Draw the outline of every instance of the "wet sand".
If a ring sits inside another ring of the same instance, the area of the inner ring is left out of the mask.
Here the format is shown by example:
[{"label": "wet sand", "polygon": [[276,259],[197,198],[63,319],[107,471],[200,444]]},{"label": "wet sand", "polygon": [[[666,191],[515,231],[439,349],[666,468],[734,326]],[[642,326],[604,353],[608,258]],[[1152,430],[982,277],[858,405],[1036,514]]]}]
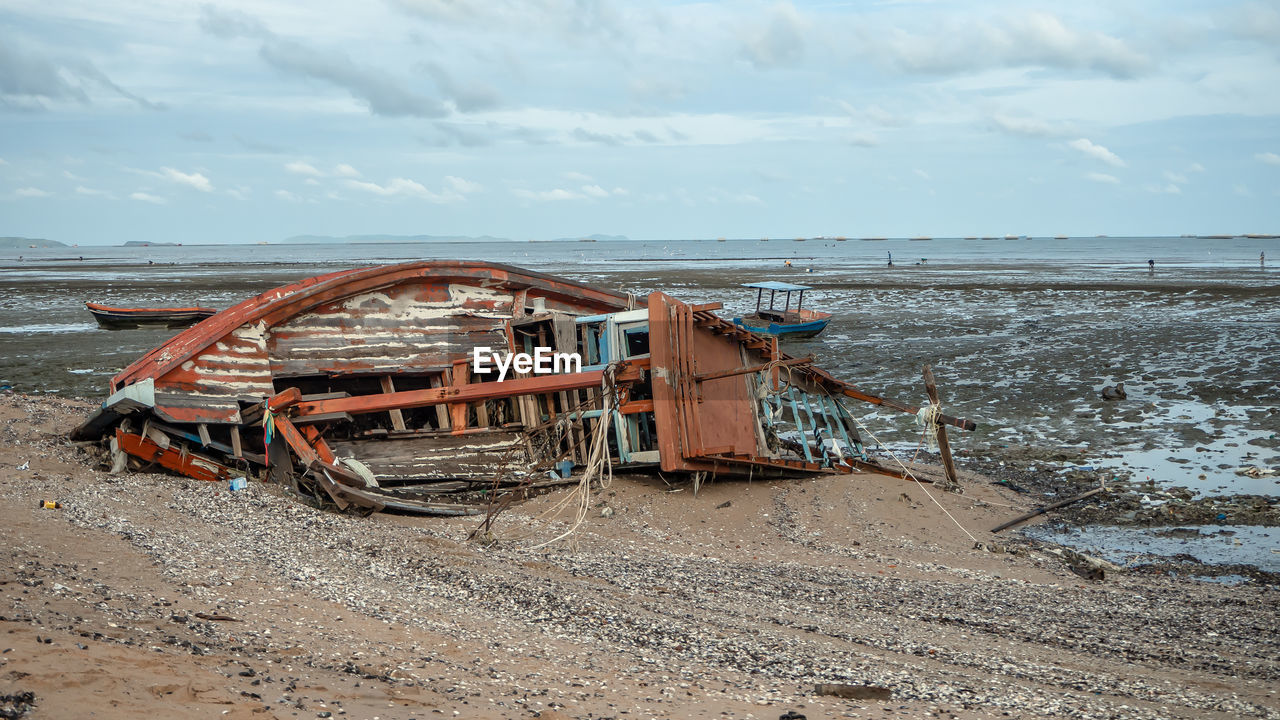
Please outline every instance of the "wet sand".
[{"label": "wet sand", "polygon": [[[920,486],[874,475],[761,483],[715,482],[698,495],[651,478],[621,477],[598,497],[574,544],[533,551],[532,545],[561,531],[565,519],[546,518],[555,494],[518,506],[499,521],[495,546],[466,542],[476,518],[352,517],[314,510],[259,482],[233,494],[220,484],[149,474],[108,475],[62,434],[93,407],[88,402],[0,395],[0,533],[5,558],[0,575],[0,706],[28,692],[35,696],[30,718],[92,717],[613,718],[775,718],[792,711],[814,718],[942,717],[1203,718],[1280,717],[1280,615],[1274,586],[1227,587],[1155,571],[1108,572],[1104,582],[1083,581],[1049,548],[1025,540],[992,538],[982,530],[1027,509],[1029,498],[965,470],[965,495],[932,493],[960,525],[951,522]],[[891,700],[847,700],[814,694],[816,683],[847,683],[888,688]],[[63,503],[57,511],[37,508],[45,498]]]}]

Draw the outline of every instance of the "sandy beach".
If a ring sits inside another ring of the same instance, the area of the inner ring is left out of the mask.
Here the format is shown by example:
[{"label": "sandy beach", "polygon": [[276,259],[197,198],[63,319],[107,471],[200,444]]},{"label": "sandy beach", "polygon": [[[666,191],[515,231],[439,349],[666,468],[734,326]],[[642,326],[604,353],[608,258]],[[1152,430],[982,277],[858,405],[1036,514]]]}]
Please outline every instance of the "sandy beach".
[{"label": "sandy beach", "polygon": [[[620,477],[597,496],[588,520],[571,543],[531,550],[563,528],[566,518],[542,517],[558,498],[554,493],[517,506],[500,519],[492,546],[466,542],[477,520],[375,516],[360,518],[316,511],[259,482],[232,494],[224,485],[155,474],[107,475],[90,453],[62,435],[92,408],[84,401],[8,396],[0,402],[0,458],[5,549],[0,690],[7,710],[33,694],[29,718],[243,717],[700,718],[950,717],[1209,718],[1280,717],[1280,608],[1274,584],[1219,585],[1160,570],[1109,572],[1103,581],[1085,581],[1047,546],[985,530],[1029,508],[1032,500],[965,470],[963,495],[950,494],[879,476],[708,485],[699,494],[646,477]],[[890,700],[852,700],[814,694],[818,682],[887,687]]]}]

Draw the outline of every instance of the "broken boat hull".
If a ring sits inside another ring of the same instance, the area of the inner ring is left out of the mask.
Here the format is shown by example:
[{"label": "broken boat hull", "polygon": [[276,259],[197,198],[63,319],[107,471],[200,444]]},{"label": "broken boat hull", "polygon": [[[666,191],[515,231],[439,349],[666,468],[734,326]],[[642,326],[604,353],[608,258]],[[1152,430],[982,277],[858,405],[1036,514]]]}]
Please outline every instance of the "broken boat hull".
[{"label": "broken boat hull", "polygon": [[[190,476],[216,480],[242,474],[283,483],[317,504],[444,514],[476,513],[496,494],[525,495],[564,480],[547,471],[563,460],[586,465],[596,444],[616,466],[713,476],[885,471],[868,458],[842,398],[855,397],[915,413],[916,409],[869,396],[813,367],[810,359],[781,354],[775,339],[717,317],[718,304],[689,305],[656,291],[644,299],[512,267],[482,262],[434,261],[339,271],[260,294],[193,326],[144,356],[111,380],[112,396],[72,436],[109,441],[117,467],[159,465]],[[533,354],[539,348],[580,357],[582,366],[548,374],[517,373],[504,379],[474,370],[474,356],[483,349]]]}]

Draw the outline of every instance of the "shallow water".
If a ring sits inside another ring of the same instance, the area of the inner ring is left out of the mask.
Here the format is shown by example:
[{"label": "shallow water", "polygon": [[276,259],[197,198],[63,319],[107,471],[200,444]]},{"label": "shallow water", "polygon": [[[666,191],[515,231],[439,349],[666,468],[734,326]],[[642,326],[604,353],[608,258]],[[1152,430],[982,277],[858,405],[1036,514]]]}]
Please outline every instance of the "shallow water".
[{"label": "shallow water", "polygon": [[[1280,573],[1280,528],[1247,526],[1201,526],[1176,530],[1106,526],[1092,526],[1072,529],[1066,532],[1049,525],[1039,525],[1025,529],[1022,533],[1034,538],[1070,547],[1125,567],[1157,562],[1180,555],[1189,555],[1202,563],[1216,565],[1250,564],[1264,571]],[[1223,578],[1213,578],[1225,582]]]},{"label": "shallow water", "polygon": [[[55,392],[101,397],[112,374],[177,331],[160,329],[100,331],[82,307],[85,299],[123,306],[228,306],[256,293],[306,277],[356,265],[424,258],[490,259],[642,294],[658,288],[688,302],[722,301],[726,317],[752,309],[756,297],[739,284],[777,278],[814,286],[804,304],[834,313],[826,334],[785,348],[793,354],[815,353],[823,367],[869,391],[915,404],[924,402],[920,366],[933,364],[948,413],[977,420],[979,431],[955,438],[957,448],[1024,444],[1085,448],[1091,465],[1209,494],[1280,494],[1280,476],[1249,478],[1234,474],[1238,466],[1280,467],[1280,272],[1257,267],[1258,251],[1280,258],[1280,241],[1177,238],[1090,238],[1066,240],[807,241],[771,240],[488,244],[203,246],[12,251],[0,260],[0,380],[23,392]],[[887,445],[912,447],[919,438],[912,417],[852,404],[852,408]],[[1100,400],[1101,387],[1123,381],[1129,398],[1114,403]],[[1156,273],[1145,267],[1148,257],[1157,259]]]}]

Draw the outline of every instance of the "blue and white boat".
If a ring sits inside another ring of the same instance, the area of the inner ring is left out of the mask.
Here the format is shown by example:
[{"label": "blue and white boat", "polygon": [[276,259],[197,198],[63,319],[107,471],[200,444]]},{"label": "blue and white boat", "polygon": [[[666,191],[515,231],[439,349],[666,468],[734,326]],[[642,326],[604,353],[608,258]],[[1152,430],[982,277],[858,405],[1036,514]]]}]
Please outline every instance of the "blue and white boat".
[{"label": "blue and white boat", "polygon": [[[816,336],[825,329],[832,313],[803,309],[804,292],[813,288],[783,282],[767,281],[743,285],[758,290],[755,313],[733,319],[735,324],[755,332],[777,336],[781,339],[790,338],[806,338]],[[785,293],[784,308],[780,310],[775,307],[777,293]],[[767,309],[762,308],[764,290],[770,291],[770,300]],[[795,309],[791,307],[791,293],[798,293]]]}]

